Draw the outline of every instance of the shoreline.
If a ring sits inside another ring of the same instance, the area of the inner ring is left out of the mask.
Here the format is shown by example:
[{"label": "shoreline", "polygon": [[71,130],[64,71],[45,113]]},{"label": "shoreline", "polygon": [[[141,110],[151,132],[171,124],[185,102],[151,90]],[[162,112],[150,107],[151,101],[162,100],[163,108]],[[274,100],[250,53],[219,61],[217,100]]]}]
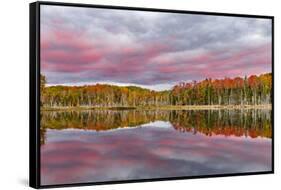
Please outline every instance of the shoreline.
[{"label": "shoreline", "polygon": [[139,106],[135,107],[131,106],[108,106],[104,107],[88,106],[83,106],[63,107],[40,107],[40,111],[69,111],[90,110],[115,110],[119,111],[126,110],[225,110],[225,109],[229,110],[233,110],[256,109],[272,109],[272,105],[270,104],[262,104],[258,105],[177,105],[157,106]]}]

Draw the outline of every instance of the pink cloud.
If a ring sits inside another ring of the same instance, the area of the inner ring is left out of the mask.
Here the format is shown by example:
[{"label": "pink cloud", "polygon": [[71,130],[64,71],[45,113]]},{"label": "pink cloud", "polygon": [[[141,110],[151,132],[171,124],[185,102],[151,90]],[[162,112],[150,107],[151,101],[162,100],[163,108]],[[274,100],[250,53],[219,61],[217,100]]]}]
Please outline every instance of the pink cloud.
[{"label": "pink cloud", "polygon": [[[138,79],[140,83],[166,82],[171,79],[175,81],[190,80],[199,80],[207,77],[218,78],[226,76],[237,76],[255,74],[265,72],[269,72],[271,56],[271,44],[268,43],[257,47],[246,49],[242,49],[232,54],[225,57],[225,53],[231,53],[226,50],[214,51],[210,51],[194,56],[187,55],[186,57],[165,58],[166,53],[171,53],[174,48],[167,43],[153,41],[133,44],[127,47],[122,47],[118,48],[118,42],[112,42],[112,48],[107,40],[104,44],[102,39],[93,39],[84,32],[76,30],[63,30],[60,28],[49,31],[48,33],[43,33],[41,41],[41,62],[43,71],[49,71],[65,73],[77,73],[85,71],[93,71],[87,76],[96,80],[107,80],[107,79],[119,81],[125,80],[126,76],[142,78],[141,76],[150,71],[151,76],[144,80]],[[94,78],[101,75],[104,78]],[[158,57],[156,62],[152,59]]]},{"label": "pink cloud", "polygon": [[271,59],[271,48],[270,44],[265,44],[260,46],[249,49],[243,49],[233,54],[226,58],[219,58],[223,52],[209,52],[207,53],[191,59],[187,59],[185,64],[182,69],[183,70],[188,73],[204,77],[210,77],[215,78],[229,76],[237,76],[254,74],[258,74],[264,72],[270,72]]},{"label": "pink cloud", "polygon": [[59,29],[49,33],[43,35],[41,41],[41,55],[42,69],[47,71],[66,72],[79,72],[84,70],[84,66],[90,63],[96,62],[102,58],[102,53],[93,43],[89,42],[88,37],[84,33],[73,31],[60,31]]}]

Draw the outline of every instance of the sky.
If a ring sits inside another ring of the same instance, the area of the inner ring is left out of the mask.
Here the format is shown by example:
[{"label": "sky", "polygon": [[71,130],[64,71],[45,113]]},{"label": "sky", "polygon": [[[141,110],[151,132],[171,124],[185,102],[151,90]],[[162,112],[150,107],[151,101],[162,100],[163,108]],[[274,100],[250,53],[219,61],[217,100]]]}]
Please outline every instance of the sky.
[{"label": "sky", "polygon": [[187,14],[104,9],[60,6],[41,5],[40,45],[41,51],[41,73],[46,76],[48,85],[79,85],[103,83],[123,86],[134,85],[155,90],[166,90],[180,82],[189,82],[195,80],[202,80],[206,78],[218,78],[257,75],[271,71],[271,20],[258,18],[233,17]]}]

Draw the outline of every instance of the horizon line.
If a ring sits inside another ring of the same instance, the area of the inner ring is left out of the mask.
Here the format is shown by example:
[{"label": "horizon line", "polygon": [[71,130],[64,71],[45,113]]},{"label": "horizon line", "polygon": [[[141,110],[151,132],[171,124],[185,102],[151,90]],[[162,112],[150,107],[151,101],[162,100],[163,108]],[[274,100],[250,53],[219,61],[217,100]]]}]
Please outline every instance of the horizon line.
[{"label": "horizon line", "polygon": [[115,82],[101,81],[99,82],[84,82],[70,83],[52,84],[46,84],[47,87],[58,86],[65,86],[74,87],[74,86],[78,87],[89,86],[93,86],[98,84],[103,85],[107,85],[123,87],[128,87],[132,86],[150,90],[154,91],[158,91],[158,92],[167,90],[171,90],[177,83],[173,83],[169,84],[167,83],[163,84],[147,85],[143,85],[132,83],[123,83]]},{"label": "horizon line", "polygon": [[[129,83],[115,82],[108,81],[90,82],[84,82],[68,83],[54,84],[56,83],[50,84],[46,84],[47,87],[58,86],[76,86],[80,87],[85,86],[91,86],[99,84],[104,85],[108,85],[124,87],[128,87],[133,86],[151,90],[156,91],[161,91],[170,90],[176,85],[182,83],[182,82],[187,83],[194,81],[194,80],[188,80],[186,81],[182,81],[167,83],[158,84],[150,85],[145,85],[133,83]],[[230,77],[225,76],[225,77],[214,78],[208,77],[205,78],[200,80],[195,80],[195,81],[200,82],[207,79],[220,80],[226,79],[227,78],[234,79],[238,77],[243,78],[242,76]],[[267,72],[258,74],[247,75],[243,76],[248,78],[251,76],[259,76],[265,74],[272,74],[272,72]]]}]

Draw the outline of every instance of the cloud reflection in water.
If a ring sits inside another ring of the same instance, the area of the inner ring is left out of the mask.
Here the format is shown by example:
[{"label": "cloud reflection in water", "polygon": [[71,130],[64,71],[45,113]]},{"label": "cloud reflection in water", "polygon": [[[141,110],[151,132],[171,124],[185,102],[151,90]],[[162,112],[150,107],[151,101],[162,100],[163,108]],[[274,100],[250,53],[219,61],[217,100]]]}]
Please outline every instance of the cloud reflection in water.
[{"label": "cloud reflection in water", "polygon": [[41,185],[90,182],[137,179],[158,178],[182,176],[188,176],[229,173],[246,172],[267,171],[271,170],[271,139],[263,138],[228,137],[220,135],[208,136],[198,133],[195,135],[191,132],[181,133],[173,128],[170,122],[156,121],[133,128],[125,128],[99,132],[87,130],[73,129],[58,130],[48,129],[46,133],[46,143],[41,148]]}]

